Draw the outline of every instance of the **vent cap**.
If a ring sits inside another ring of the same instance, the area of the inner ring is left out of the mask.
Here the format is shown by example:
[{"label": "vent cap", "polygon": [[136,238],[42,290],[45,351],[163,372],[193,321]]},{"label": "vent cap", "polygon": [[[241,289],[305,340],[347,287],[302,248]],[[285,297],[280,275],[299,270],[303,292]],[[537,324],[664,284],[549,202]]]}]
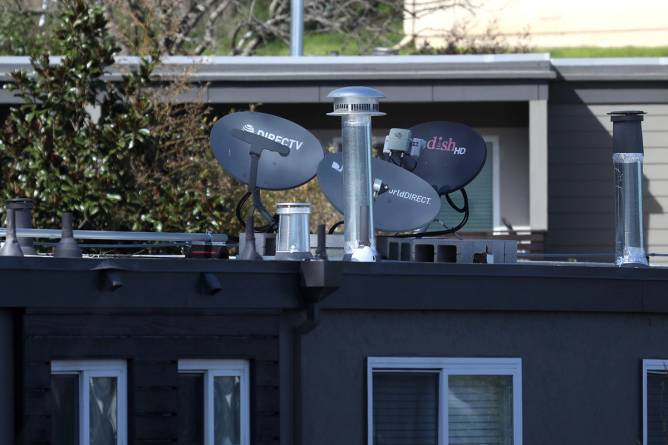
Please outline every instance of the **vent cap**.
[{"label": "vent cap", "polygon": [[337,89],[329,93],[328,97],[335,99],[333,112],[327,114],[331,116],[358,115],[382,116],[386,114],[379,111],[379,100],[385,97],[381,91],[372,88],[361,86],[351,86]]}]

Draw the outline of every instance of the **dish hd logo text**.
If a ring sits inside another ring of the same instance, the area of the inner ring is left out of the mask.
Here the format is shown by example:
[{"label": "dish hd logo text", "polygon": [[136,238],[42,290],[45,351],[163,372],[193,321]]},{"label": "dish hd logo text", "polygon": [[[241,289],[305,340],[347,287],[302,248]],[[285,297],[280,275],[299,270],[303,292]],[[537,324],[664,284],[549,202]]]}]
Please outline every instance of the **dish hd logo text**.
[{"label": "dish hd logo text", "polygon": [[455,155],[464,155],[467,149],[464,147],[458,146],[455,140],[451,136],[447,139],[441,136],[435,136],[427,141],[426,148],[429,150],[436,150],[450,152]]}]

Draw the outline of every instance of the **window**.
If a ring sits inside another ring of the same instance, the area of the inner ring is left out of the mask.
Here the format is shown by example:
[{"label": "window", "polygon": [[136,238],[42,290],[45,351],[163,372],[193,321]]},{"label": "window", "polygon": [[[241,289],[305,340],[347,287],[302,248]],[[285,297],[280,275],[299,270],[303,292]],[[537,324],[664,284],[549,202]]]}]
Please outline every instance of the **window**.
[{"label": "window", "polygon": [[368,359],[367,379],[368,383],[368,445],[462,445],[467,444],[522,445],[521,378],[521,360],[513,358],[422,358],[374,357]]},{"label": "window", "polygon": [[239,360],[179,360],[178,365],[179,376],[178,383],[178,445],[250,445],[249,415],[249,371],[247,362]]},{"label": "window", "polygon": [[51,365],[51,444],[56,445],[127,445],[127,394],[126,365],[125,361],[115,360],[113,361],[54,361]]},{"label": "window", "polygon": [[643,360],[643,445],[665,445],[668,441],[668,360]]},{"label": "window", "polygon": [[[484,136],[487,150],[487,156],[485,164],[479,173],[465,188],[468,198],[470,213],[468,222],[462,230],[467,231],[492,231],[496,227],[501,226],[499,205],[500,201],[499,167],[500,163],[499,146],[499,138],[495,136]],[[459,213],[450,206],[443,196],[441,208],[435,222],[431,225],[430,230],[439,230],[444,228],[439,221],[450,227],[456,226],[462,218],[463,214]],[[462,208],[464,203],[461,193],[456,191],[449,196],[457,206]]]}]

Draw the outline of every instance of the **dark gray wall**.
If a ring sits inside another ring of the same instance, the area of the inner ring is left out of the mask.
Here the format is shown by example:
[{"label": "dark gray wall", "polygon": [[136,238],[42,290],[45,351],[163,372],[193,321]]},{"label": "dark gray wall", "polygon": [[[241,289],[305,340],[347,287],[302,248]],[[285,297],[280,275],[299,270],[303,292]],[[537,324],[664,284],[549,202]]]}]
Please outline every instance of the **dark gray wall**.
[{"label": "dark gray wall", "polygon": [[12,311],[2,310],[0,312],[0,393],[2,396],[0,398],[0,443],[5,444],[9,444],[13,443],[14,437],[14,405],[15,401],[14,392],[15,387],[14,374],[14,354],[15,350],[14,345],[14,321]]},{"label": "dark gray wall", "polygon": [[233,312],[180,310],[167,312],[154,310],[138,311],[29,310],[23,318],[23,346],[25,361],[23,368],[24,385],[21,442],[25,445],[40,445],[48,443],[51,434],[50,385],[50,365],[53,360],[106,359],[126,359],[128,363],[128,443],[139,445],[175,444],[178,436],[178,378],[177,365],[179,359],[222,359],[231,358],[248,360],[251,365],[251,438],[254,445],[277,445],[280,439],[279,350],[279,320],[277,315],[267,312]]},{"label": "dark gray wall", "polygon": [[366,357],[371,356],[512,357],[522,358],[523,386],[523,443],[549,445],[636,444],[641,436],[641,358],[668,358],[668,316],[592,313],[437,312],[355,311],[325,311],[319,326],[304,339],[303,399],[304,403],[303,433],[304,443],[361,445],[366,443]]}]

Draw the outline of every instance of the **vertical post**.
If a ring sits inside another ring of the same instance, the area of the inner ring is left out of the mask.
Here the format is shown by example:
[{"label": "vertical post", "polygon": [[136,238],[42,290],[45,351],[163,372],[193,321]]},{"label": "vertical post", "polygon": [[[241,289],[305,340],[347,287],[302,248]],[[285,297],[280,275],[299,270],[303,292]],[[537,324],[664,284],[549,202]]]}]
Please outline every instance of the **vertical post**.
[{"label": "vertical post", "polygon": [[547,100],[530,100],[529,105],[529,184],[530,228],[534,231],[546,231],[548,227],[548,212],[547,208],[548,192],[548,117]]},{"label": "vertical post", "polygon": [[303,0],[291,0],[291,56],[303,56],[303,45],[304,23],[304,5]]}]

